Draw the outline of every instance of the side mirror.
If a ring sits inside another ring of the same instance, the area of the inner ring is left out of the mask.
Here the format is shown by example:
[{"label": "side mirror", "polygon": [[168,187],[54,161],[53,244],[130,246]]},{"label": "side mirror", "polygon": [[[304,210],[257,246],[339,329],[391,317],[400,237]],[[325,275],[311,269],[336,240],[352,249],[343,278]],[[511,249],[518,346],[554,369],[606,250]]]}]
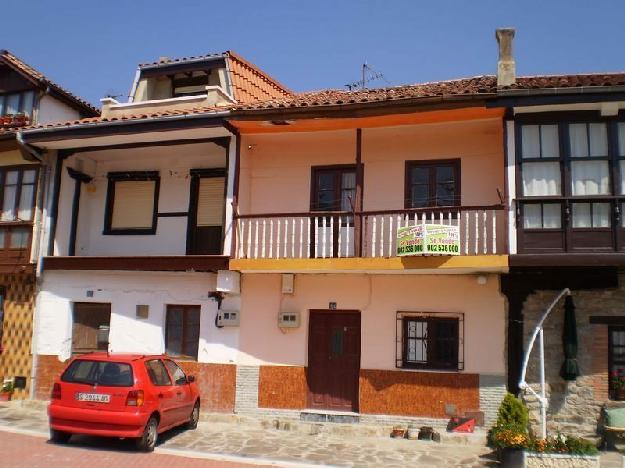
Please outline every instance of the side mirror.
[{"label": "side mirror", "polygon": [[195,377],[193,375],[189,375],[188,377],[187,375],[187,381],[188,383],[192,383],[195,382]]}]

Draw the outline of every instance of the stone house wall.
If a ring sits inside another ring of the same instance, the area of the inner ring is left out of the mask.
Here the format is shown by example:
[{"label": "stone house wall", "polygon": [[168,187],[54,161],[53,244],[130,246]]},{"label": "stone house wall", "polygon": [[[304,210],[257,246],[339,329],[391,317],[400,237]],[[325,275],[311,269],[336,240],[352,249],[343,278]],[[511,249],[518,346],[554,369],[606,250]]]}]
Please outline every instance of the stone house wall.
[{"label": "stone house wall", "polygon": [[[592,437],[596,435],[602,406],[608,399],[608,325],[589,324],[589,316],[625,316],[625,276],[619,274],[619,287],[615,289],[585,290],[573,291],[572,295],[576,310],[578,337],[578,360],[580,375],[575,382],[566,382],[560,377],[559,372],[564,359],[562,340],[562,330],[564,318],[564,298],[560,301],[544,324],[546,391],[549,404],[547,416],[547,432],[553,435],[558,432],[585,437]],[[524,345],[526,347],[537,321],[560,291],[537,291],[528,296],[523,306],[524,322]],[[530,358],[526,380],[539,394],[539,349],[537,340]],[[532,429],[537,435],[540,431],[540,407],[536,398],[527,392],[521,392],[530,412],[530,423]]]}]

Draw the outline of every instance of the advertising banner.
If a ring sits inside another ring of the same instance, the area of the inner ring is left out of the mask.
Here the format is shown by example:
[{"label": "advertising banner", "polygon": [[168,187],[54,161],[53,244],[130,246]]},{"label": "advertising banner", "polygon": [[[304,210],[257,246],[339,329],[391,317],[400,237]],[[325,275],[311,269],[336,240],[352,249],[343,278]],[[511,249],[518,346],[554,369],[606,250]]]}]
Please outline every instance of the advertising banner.
[{"label": "advertising banner", "polygon": [[460,255],[459,226],[435,224],[420,224],[415,226],[401,227],[397,229],[397,256],[432,255]]}]

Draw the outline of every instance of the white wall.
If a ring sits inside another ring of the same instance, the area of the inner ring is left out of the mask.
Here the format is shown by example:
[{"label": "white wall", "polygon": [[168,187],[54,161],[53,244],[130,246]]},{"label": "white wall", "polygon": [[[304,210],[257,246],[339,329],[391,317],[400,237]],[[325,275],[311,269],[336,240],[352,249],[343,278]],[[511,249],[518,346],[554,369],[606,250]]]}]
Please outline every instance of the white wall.
[{"label": "white wall", "polygon": [[[71,349],[73,302],[111,303],[110,343],[109,352],[161,353],[165,351],[165,325],[167,304],[180,304],[201,305],[201,325],[198,362],[230,363],[235,361],[238,347],[238,328],[215,328],[214,321],[217,310],[217,303],[208,297],[208,293],[215,290],[215,275],[210,273],[157,273],[74,271],[47,271],[37,299],[37,316],[35,352],[39,354],[68,357]],[[149,304],[149,319],[136,319],[136,308],[138,304]],[[224,300],[223,308],[238,309],[238,298]],[[93,291],[93,297],[87,297],[87,291]]]},{"label": "white wall", "polygon": [[80,119],[80,115],[78,111],[75,110],[58,100],[48,95],[45,95],[40,99],[39,104],[37,118],[37,123],[42,124],[54,122],[62,122]]},{"label": "white wall", "polygon": [[[90,184],[82,186],[76,245],[76,256],[89,255],[184,255],[186,251],[187,217],[162,217],[157,219],[157,231],[155,235],[103,235],[108,179],[107,172],[122,171],[160,171],[160,191],[158,203],[158,213],[187,212],[189,207],[190,184],[189,169],[225,167],[225,150],[211,142],[187,145],[138,148],[134,149],[80,153],[69,158],[65,165],[78,169],[94,178]],[[74,182],[63,168],[58,221],[55,243],[55,255],[67,255],[71,223]]]}]

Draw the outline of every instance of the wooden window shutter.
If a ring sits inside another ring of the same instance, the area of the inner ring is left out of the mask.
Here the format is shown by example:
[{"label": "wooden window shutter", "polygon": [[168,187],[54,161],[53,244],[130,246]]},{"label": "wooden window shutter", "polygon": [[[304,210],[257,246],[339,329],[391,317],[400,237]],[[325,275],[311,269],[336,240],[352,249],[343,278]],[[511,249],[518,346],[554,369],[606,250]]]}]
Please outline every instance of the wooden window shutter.
[{"label": "wooden window shutter", "polygon": [[202,177],[199,181],[197,212],[197,226],[222,226],[224,213],[224,191],[225,177]]},{"label": "wooden window shutter", "polygon": [[111,228],[116,229],[152,228],[153,224],[154,206],[154,198],[156,185],[156,181],[152,180],[146,181],[115,181],[115,196],[112,215]]}]

